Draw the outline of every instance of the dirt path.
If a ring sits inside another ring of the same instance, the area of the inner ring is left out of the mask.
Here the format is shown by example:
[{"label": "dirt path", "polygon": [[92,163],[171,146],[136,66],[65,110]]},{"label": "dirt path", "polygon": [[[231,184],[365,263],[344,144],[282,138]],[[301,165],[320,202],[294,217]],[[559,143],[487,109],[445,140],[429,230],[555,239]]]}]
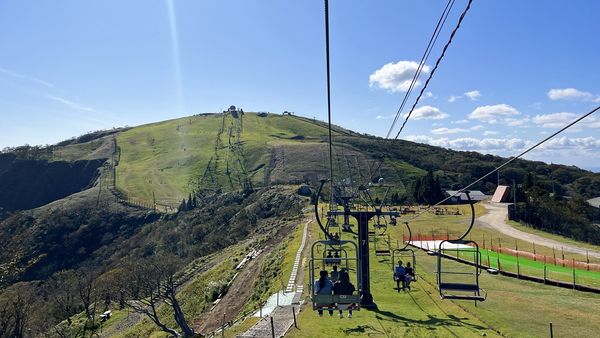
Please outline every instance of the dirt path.
[{"label": "dirt path", "polygon": [[[238,336],[239,338],[270,337],[283,337],[294,323],[294,315],[293,311],[298,311],[298,305],[294,303],[300,300],[303,291],[304,275],[304,271],[306,259],[306,254],[307,250],[306,245],[309,234],[308,228],[313,219],[308,219],[304,225],[302,241],[296,255],[294,266],[287,289],[293,292],[294,286],[296,289],[292,305],[277,306],[269,316],[261,319],[258,323],[242,334]],[[270,326],[272,320],[273,327]],[[301,256],[305,256],[303,260]]]},{"label": "dirt path", "polygon": [[573,245],[550,239],[516,229],[504,221],[506,220],[508,204],[504,203],[484,203],[482,205],[486,208],[487,213],[477,219],[476,226],[491,228],[504,234],[524,241],[533,242],[537,245],[541,245],[556,248],[560,247],[564,248],[564,251],[584,255],[588,252],[591,257],[600,258],[600,251],[596,251],[578,247]]}]

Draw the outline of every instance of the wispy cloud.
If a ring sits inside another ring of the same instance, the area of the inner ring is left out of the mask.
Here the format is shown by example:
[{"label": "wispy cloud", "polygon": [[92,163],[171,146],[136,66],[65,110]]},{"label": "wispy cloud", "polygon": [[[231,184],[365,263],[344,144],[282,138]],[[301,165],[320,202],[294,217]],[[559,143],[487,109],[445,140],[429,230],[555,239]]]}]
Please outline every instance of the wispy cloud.
[{"label": "wispy cloud", "polygon": [[431,130],[432,135],[433,134],[440,135],[449,134],[453,134],[465,132],[467,131],[466,129],[458,128],[450,128],[442,127],[440,128],[439,128]]},{"label": "wispy cloud", "polygon": [[11,77],[24,80],[38,84],[48,88],[55,88],[54,84],[51,83],[47,81],[39,79],[38,78],[27,75],[13,71],[0,67],[0,73],[4,74]]},{"label": "wispy cloud", "polygon": [[85,106],[70,100],[60,97],[52,95],[46,95],[47,98],[54,101],[61,103],[73,109],[82,111],[93,112],[98,112],[98,111],[88,106]]},{"label": "wispy cloud", "polygon": [[451,95],[449,99],[448,98],[448,102],[450,102],[451,103],[456,101],[457,100],[462,98],[462,96],[459,96]]}]

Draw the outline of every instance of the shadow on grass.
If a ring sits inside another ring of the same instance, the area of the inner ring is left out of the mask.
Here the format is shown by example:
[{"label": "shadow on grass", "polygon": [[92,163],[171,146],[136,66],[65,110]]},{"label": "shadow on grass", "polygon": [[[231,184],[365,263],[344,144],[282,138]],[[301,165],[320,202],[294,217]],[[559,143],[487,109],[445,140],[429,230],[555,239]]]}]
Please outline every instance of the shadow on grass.
[{"label": "shadow on grass", "polygon": [[390,321],[396,323],[404,323],[407,325],[413,324],[414,325],[430,327],[442,326],[447,327],[447,326],[458,327],[468,327],[480,330],[484,330],[488,329],[487,327],[466,322],[470,318],[462,318],[452,315],[447,315],[446,318],[440,318],[430,314],[427,314],[428,319],[414,319],[402,316],[398,314],[375,308],[377,309],[367,309],[368,311],[372,311],[376,313],[376,319]]},{"label": "shadow on grass", "polygon": [[353,328],[344,329],[343,331],[345,335],[356,334],[365,335],[370,336],[375,334],[376,335],[386,335],[386,331],[379,330],[370,325],[360,325]]}]

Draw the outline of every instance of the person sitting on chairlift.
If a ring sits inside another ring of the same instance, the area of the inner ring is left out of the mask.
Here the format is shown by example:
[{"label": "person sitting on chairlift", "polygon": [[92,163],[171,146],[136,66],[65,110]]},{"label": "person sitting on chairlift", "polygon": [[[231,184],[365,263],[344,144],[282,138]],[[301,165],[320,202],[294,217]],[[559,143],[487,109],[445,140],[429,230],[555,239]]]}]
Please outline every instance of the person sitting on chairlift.
[{"label": "person sitting on chairlift", "polygon": [[[343,269],[340,273],[339,277],[339,281],[334,284],[333,289],[334,295],[351,295],[355,292],[355,287],[350,281],[349,275],[347,271]],[[348,318],[352,318],[352,308],[348,309],[349,315],[348,313]],[[343,312],[340,308],[339,313],[340,318],[343,318]],[[338,307],[340,306],[338,303]],[[348,304],[351,306],[352,304]]]},{"label": "person sitting on chairlift", "polygon": [[340,273],[338,270],[338,266],[336,265],[334,265],[332,269],[333,269],[330,274],[330,281],[331,279],[332,283],[336,283],[339,279],[340,275]]},{"label": "person sitting on chairlift", "polygon": [[398,265],[395,269],[394,278],[397,284],[397,289],[399,293],[400,291],[400,283],[402,283],[402,290],[406,289],[405,288],[405,283],[406,285],[405,278],[406,272],[402,261],[398,261]]},{"label": "person sitting on chairlift", "polygon": [[[320,294],[331,295],[333,290],[333,284],[328,277],[328,272],[323,269],[320,273],[320,278],[314,282],[314,286],[315,294]],[[323,316],[323,310],[319,308],[318,312],[319,316]],[[333,314],[333,309],[329,309],[329,315],[332,316]],[[326,304],[329,305],[331,304]]]},{"label": "person sitting on chairlift", "polygon": [[410,284],[413,279],[414,275],[414,271],[412,267],[410,262],[407,262],[405,269],[405,286],[409,291],[411,290],[410,285]]}]

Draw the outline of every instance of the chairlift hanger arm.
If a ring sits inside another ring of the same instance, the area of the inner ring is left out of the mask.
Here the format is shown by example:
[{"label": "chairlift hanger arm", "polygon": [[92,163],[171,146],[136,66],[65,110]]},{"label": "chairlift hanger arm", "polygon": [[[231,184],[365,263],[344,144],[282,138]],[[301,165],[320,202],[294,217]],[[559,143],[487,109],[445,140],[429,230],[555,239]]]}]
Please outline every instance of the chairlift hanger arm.
[{"label": "chairlift hanger arm", "polygon": [[331,239],[330,235],[329,234],[326,230],[321,221],[319,216],[318,209],[319,198],[322,191],[324,184],[328,181],[323,179],[320,181],[320,185],[315,199],[315,206],[314,208],[315,216],[317,223],[324,234],[326,239]]},{"label": "chairlift hanger arm", "polygon": [[402,250],[406,250],[411,242],[412,242],[412,234],[411,229],[408,222],[404,222],[407,227],[409,235],[409,240],[405,243],[403,248],[399,249]]},{"label": "chairlift hanger arm", "polygon": [[473,202],[470,197],[470,191],[466,190],[463,192],[466,194],[468,202],[470,206],[471,210],[471,220],[470,224],[468,228],[457,240],[464,240],[468,234],[469,234],[472,229],[474,225],[475,219],[475,211]]}]

